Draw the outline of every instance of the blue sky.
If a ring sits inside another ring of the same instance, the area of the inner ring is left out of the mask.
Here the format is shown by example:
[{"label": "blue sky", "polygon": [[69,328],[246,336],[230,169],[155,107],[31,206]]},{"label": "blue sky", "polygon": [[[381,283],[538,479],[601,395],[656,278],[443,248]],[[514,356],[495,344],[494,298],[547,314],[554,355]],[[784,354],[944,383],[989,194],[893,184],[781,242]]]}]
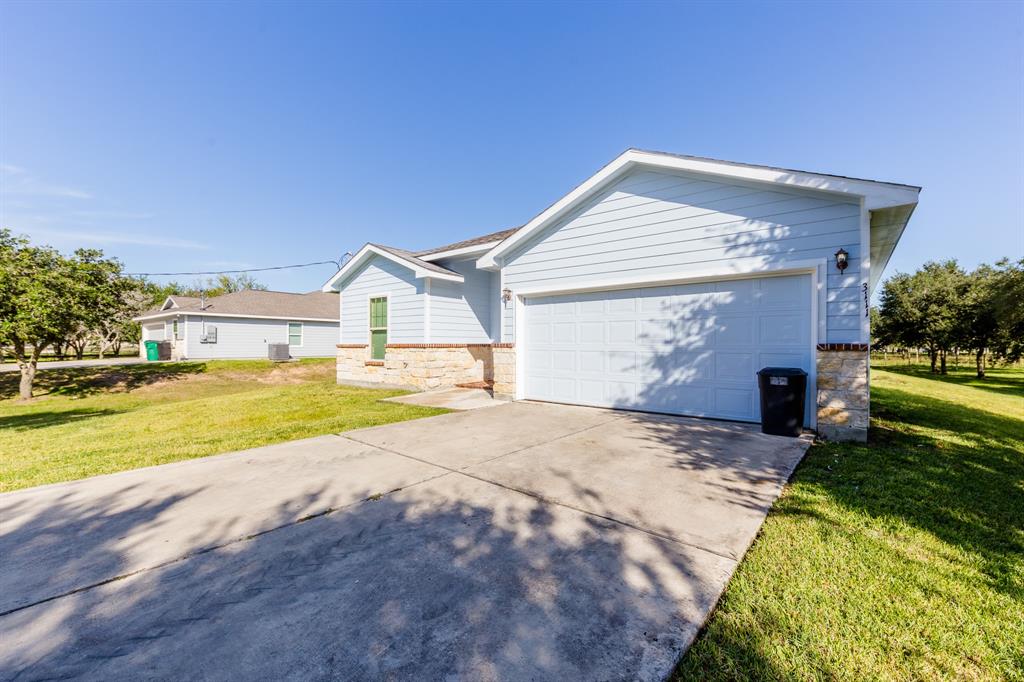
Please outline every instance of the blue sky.
[{"label": "blue sky", "polygon": [[[922,185],[921,203],[886,273],[912,269],[929,259],[956,257],[966,266],[1024,253],[1024,3],[819,4],[374,4],[7,3],[0,7],[0,224],[62,249],[99,246],[137,272],[247,268],[331,259],[370,241],[422,249],[523,223],[629,146]],[[270,288],[303,291],[317,288],[333,271],[331,266],[258,275]]]}]

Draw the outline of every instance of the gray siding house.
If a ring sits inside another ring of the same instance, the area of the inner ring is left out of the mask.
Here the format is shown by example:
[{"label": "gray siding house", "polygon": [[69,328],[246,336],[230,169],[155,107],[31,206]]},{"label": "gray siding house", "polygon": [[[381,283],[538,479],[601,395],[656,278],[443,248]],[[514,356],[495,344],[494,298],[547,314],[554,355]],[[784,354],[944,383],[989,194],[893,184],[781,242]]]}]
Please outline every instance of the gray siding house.
[{"label": "gray siding house", "polygon": [[232,359],[268,357],[268,343],[288,343],[290,357],[332,357],[335,353],[338,340],[338,295],[329,293],[315,292],[303,294],[269,291],[244,290],[207,299],[177,296],[169,296],[161,307],[135,318],[142,326],[141,356],[145,356],[144,343],[149,340],[171,341],[173,359]]},{"label": "gray siding house", "polygon": [[633,149],[618,157],[523,226],[419,252],[368,243],[324,285],[324,292],[340,292],[341,336],[338,346],[338,381],[347,383],[395,385],[427,389],[460,384],[487,385],[507,397],[746,421],[760,420],[756,371],[765,366],[797,366],[809,372],[807,426],[830,438],[866,439],[869,386],[868,300],[917,203],[920,187]]}]

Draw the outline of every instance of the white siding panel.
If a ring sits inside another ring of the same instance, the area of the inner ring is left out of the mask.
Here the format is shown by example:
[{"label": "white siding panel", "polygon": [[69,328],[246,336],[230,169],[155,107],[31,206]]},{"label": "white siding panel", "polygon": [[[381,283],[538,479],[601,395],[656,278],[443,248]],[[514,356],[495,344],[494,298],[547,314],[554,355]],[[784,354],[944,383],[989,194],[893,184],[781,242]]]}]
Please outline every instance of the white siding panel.
[{"label": "white siding panel", "polygon": [[[827,281],[826,340],[830,342],[859,342],[860,309],[850,305],[860,299],[860,205],[826,195],[797,189],[778,191],[750,183],[710,180],[703,176],[646,171],[630,174],[570,215],[555,224],[511,254],[503,265],[504,285],[514,290],[521,287],[564,287],[609,277],[677,272],[691,266],[694,271],[741,269],[744,261],[784,266],[786,262],[824,258],[830,267]],[[503,308],[502,341],[514,341],[512,305]],[[841,247],[851,254],[851,267],[841,274],[834,270],[834,252]]]},{"label": "white siding panel", "polygon": [[475,258],[467,260],[445,260],[437,264],[464,275],[464,283],[447,282],[438,280],[432,282],[430,294],[431,318],[431,343],[487,343],[491,342],[492,296],[492,272],[476,269]]},{"label": "white siding panel", "polygon": [[[226,318],[190,315],[186,326],[188,359],[267,358],[267,343],[288,343],[288,320],[269,320],[254,318]],[[335,354],[338,335],[338,323],[303,321],[303,342],[301,346],[290,346],[290,354],[294,357],[329,357]],[[217,343],[201,343],[200,339],[204,330],[204,325],[217,327]]]},{"label": "white siding panel", "polygon": [[368,300],[370,296],[389,294],[389,320],[388,343],[424,343],[424,313],[423,280],[416,280],[411,270],[386,259],[375,257],[350,278],[341,292],[341,343],[369,343],[369,315]]}]

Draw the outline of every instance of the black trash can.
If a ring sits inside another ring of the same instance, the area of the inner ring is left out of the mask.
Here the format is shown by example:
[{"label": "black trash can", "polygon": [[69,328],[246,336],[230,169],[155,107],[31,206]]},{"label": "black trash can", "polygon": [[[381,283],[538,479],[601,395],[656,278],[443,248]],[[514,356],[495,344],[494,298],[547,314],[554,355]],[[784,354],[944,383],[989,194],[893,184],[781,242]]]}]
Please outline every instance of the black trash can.
[{"label": "black trash can", "polygon": [[762,432],[767,434],[796,437],[802,433],[804,418],[807,372],[799,368],[767,367],[757,371],[760,393],[760,397]]},{"label": "black trash can", "polygon": [[170,341],[161,341],[157,343],[158,359],[162,361],[166,361],[171,359],[172,345]]}]

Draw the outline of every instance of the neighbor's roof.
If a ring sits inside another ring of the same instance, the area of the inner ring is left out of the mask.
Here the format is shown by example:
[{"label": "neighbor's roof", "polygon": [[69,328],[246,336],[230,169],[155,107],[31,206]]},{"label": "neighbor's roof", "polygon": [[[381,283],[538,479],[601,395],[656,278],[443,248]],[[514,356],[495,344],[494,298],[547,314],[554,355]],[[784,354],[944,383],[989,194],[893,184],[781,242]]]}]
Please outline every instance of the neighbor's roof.
[{"label": "neighbor's roof", "polygon": [[162,309],[177,308],[195,303],[199,303],[201,299],[198,297],[170,295],[165,302]]},{"label": "neighbor's roof", "polygon": [[301,319],[318,319],[335,321],[339,319],[339,299],[334,293],[314,292],[304,294],[274,291],[244,290],[207,299],[203,308],[200,298],[188,297],[175,297],[177,308],[151,310],[139,316],[136,320],[154,319],[182,314],[198,314],[216,316],[255,317]]}]

